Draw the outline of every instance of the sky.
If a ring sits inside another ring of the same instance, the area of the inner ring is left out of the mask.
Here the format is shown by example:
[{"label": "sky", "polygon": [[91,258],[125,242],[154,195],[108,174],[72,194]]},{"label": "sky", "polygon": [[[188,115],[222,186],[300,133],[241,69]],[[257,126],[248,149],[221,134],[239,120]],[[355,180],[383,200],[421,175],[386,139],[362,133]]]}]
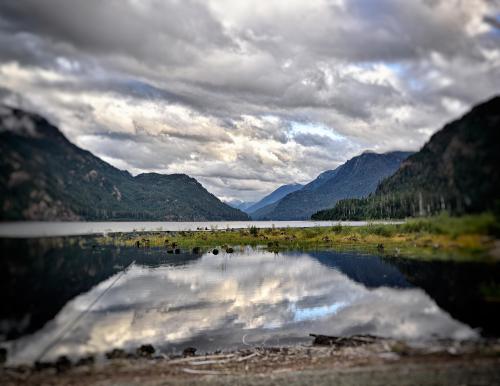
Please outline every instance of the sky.
[{"label": "sky", "polygon": [[56,124],[71,141],[119,168],[132,172],[185,173],[199,180],[211,192],[223,200],[256,200],[284,183],[308,183],[322,171],[334,168],[363,151],[417,150],[445,123],[463,114],[474,105],[500,92],[500,0],[306,0],[263,0],[259,1],[229,0],[1,0],[0,5],[0,102],[40,113]]}]

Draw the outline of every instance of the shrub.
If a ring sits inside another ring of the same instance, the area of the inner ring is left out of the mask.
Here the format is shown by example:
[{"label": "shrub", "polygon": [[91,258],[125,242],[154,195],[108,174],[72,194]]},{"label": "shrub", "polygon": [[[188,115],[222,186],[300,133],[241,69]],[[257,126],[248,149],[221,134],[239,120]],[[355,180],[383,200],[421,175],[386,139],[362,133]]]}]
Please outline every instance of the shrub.
[{"label": "shrub", "polygon": [[366,228],[368,234],[374,234],[380,236],[386,237],[390,237],[393,235],[394,231],[392,226],[388,225],[369,224]]},{"label": "shrub", "polygon": [[255,226],[251,226],[249,230],[250,234],[255,237],[257,237],[259,233],[259,229]]},{"label": "shrub", "polygon": [[340,234],[342,231],[342,226],[339,222],[339,224],[337,224],[333,226],[332,227],[332,232],[336,234]]},{"label": "shrub", "polygon": [[402,230],[408,233],[414,233],[425,232],[433,234],[447,234],[455,237],[462,234],[495,234],[495,227],[499,223],[491,213],[484,213],[477,215],[466,215],[459,217],[455,217],[444,214],[429,218],[410,220],[402,226]]}]

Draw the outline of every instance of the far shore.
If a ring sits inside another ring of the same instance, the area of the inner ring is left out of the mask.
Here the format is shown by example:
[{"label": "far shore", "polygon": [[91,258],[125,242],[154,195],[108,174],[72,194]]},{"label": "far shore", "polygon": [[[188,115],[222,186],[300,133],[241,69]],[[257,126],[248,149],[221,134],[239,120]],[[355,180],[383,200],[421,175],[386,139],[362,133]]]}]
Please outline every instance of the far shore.
[{"label": "far shore", "polygon": [[490,214],[485,214],[455,218],[447,216],[409,220],[405,222],[387,223],[367,222],[355,225],[338,223],[322,226],[300,227],[275,227],[259,228],[255,225],[248,228],[238,229],[231,228],[206,231],[146,232],[116,232],[97,238],[97,244],[145,248],[156,247],[163,248],[169,253],[191,250],[195,253],[210,251],[232,252],[236,247],[249,245],[255,247],[261,246],[271,251],[324,249],[370,253],[388,256],[428,259],[459,260],[496,260],[500,258],[500,244],[497,237],[498,225],[496,218]]},{"label": "far shore", "polygon": [[233,252],[244,246],[263,248],[273,252],[284,250],[313,250],[324,249],[375,254],[390,257],[400,257],[464,261],[469,260],[495,261],[500,259],[500,226],[496,216],[490,213],[457,217],[451,217],[445,214],[434,217],[413,219],[402,221],[358,221],[352,222],[320,221],[202,222],[27,222],[0,223],[0,239],[36,239],[45,240],[61,238],[86,240],[82,245],[99,245],[141,248],[164,248],[166,253],[178,253]]},{"label": "far shore", "polygon": [[158,232],[181,231],[201,231],[235,229],[246,229],[254,226],[260,228],[293,228],[326,227],[338,224],[353,226],[362,226],[369,223],[386,224],[392,224],[403,223],[403,220],[371,221],[316,221],[308,220],[286,221],[249,221],[188,221],[184,222],[154,221],[26,221],[0,222],[0,237],[7,238],[25,238],[100,235],[121,232]]}]

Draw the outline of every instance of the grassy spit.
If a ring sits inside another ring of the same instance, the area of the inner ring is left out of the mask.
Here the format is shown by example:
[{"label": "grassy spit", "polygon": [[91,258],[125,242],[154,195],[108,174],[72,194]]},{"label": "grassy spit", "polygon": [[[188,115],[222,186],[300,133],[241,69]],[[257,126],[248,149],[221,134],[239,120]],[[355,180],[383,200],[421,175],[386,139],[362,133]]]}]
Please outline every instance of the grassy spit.
[{"label": "grassy spit", "polygon": [[395,256],[401,256],[425,259],[445,259],[461,260],[494,259],[498,258],[495,248],[498,244],[497,237],[499,229],[498,221],[494,215],[487,213],[486,214],[455,217],[444,215],[429,218],[411,219],[402,224],[378,224],[374,223],[359,227],[336,225],[325,227],[301,228],[259,228],[252,227],[245,229],[214,229],[207,231],[148,232],[114,233],[96,239],[99,244],[126,246],[153,247],[189,249],[198,247],[202,250],[217,248],[226,249],[232,246],[264,246],[272,251],[291,249],[305,250],[318,249],[330,249],[342,251],[358,251]]}]

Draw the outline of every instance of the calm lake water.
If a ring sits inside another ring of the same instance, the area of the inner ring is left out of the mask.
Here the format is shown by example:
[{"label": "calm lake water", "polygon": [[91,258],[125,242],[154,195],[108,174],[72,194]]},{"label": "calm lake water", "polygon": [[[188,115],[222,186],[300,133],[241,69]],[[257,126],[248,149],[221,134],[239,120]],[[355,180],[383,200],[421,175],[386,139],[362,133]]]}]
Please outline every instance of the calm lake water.
[{"label": "calm lake water", "polygon": [[[242,221],[186,222],[30,222],[26,221],[24,222],[0,222],[0,237],[18,237],[22,238],[31,237],[69,236],[99,234],[115,232],[154,231],[189,231],[233,228],[234,229],[247,228],[254,226],[261,228],[270,228],[273,226],[280,228],[291,227],[295,228],[302,227],[331,226],[337,224],[356,226],[366,225],[367,221],[350,221],[346,222],[318,221]],[[389,223],[381,221],[379,223]]]},{"label": "calm lake water", "polygon": [[134,349],[142,344],[151,343],[164,354],[177,353],[190,346],[204,352],[262,345],[278,345],[312,342],[309,333],[334,335],[371,334],[386,337],[426,340],[435,338],[476,339],[482,334],[498,335],[500,328],[498,299],[489,300],[482,292],[485,285],[498,285],[500,268],[498,264],[460,264],[384,258],[377,256],[327,251],[270,253],[264,250],[240,247],[232,254],[218,253],[168,255],[164,249],[86,247],[67,239],[2,239],[0,244],[5,252],[0,275],[1,305],[0,320],[1,346],[8,347],[10,364],[31,363],[45,351],[44,361],[64,355],[74,358],[91,353],[102,354],[114,348]]}]

